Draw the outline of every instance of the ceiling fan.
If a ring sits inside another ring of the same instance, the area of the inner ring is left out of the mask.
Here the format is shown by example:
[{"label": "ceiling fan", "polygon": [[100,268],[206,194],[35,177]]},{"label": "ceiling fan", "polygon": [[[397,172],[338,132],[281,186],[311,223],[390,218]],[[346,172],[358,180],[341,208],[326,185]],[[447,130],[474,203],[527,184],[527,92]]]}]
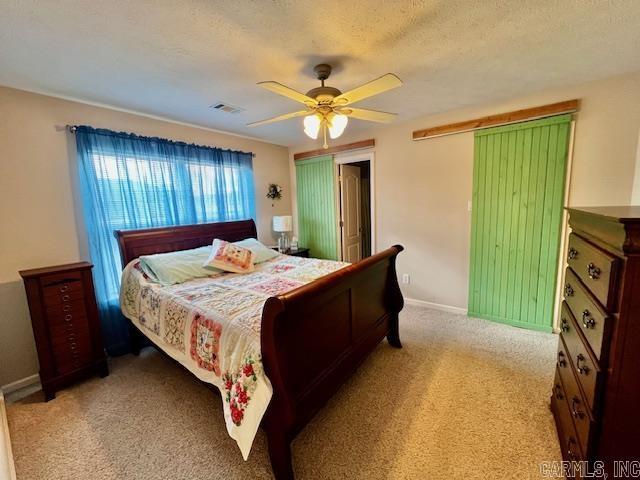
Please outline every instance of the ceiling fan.
[{"label": "ceiling fan", "polygon": [[321,86],[312,89],[305,94],[299,92],[275,81],[268,81],[257,83],[261,87],[304,104],[306,108],[302,110],[247,124],[251,127],[298,117],[305,117],[303,123],[305,132],[311,139],[317,139],[321,128],[324,136],[324,148],[328,148],[327,139],[327,129],[332,139],[338,138],[344,131],[347,125],[349,117],[369,121],[385,123],[393,120],[397,114],[367,109],[350,107],[355,103],[367,98],[401,86],[402,82],[396,75],[389,73],[349,91],[344,93],[334,87],[325,86],[325,80],[330,76],[332,68],[327,64],[320,64],[314,67],[314,71],[321,82]]}]

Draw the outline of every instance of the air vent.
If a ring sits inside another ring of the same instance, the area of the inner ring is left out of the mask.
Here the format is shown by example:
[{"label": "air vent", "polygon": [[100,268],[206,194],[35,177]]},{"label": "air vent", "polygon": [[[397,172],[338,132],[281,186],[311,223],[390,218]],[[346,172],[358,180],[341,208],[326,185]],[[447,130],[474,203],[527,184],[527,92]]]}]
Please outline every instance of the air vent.
[{"label": "air vent", "polygon": [[231,105],[227,103],[221,102],[217,102],[211,105],[210,104],[210,108],[223,112],[227,113],[234,114],[244,111],[245,109]]}]

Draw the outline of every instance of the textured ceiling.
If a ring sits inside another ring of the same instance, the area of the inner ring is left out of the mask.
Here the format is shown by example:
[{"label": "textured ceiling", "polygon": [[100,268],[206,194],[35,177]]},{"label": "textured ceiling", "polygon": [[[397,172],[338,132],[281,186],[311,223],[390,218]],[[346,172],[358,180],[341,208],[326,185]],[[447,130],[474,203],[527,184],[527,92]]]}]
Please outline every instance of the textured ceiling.
[{"label": "textured ceiling", "polygon": [[[165,0],[0,0],[0,84],[101,103],[286,144],[301,143],[301,119],[249,129],[246,123],[297,109],[296,103],[255,86],[258,81],[275,80],[305,92],[318,84],[311,69],[317,62],[329,62],[336,67],[328,83],[344,91],[390,71],[404,79],[404,87],[362,102],[359,106],[398,112],[403,119],[516,96],[549,87],[576,83],[640,69],[640,0],[417,1],[341,0],[326,1],[266,0],[261,1]],[[208,106],[219,99],[247,110],[233,115],[211,110]],[[367,123],[352,119],[349,130],[366,129]]]}]

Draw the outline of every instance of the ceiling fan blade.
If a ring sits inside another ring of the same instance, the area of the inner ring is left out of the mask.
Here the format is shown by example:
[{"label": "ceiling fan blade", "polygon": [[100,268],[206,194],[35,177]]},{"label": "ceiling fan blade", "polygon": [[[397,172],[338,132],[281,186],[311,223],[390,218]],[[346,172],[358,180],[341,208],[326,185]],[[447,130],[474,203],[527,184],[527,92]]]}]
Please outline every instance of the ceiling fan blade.
[{"label": "ceiling fan blade", "polygon": [[333,105],[347,105],[401,86],[403,83],[397,76],[391,73],[387,73],[387,74],[353,89],[340,95],[333,100]]},{"label": "ceiling fan blade", "polygon": [[297,117],[309,115],[313,113],[312,111],[308,110],[301,110],[303,111],[298,111],[286,114],[281,115],[271,118],[251,123],[246,125],[252,127],[255,126],[262,125],[270,123],[289,119]]},{"label": "ceiling fan blade", "polygon": [[275,81],[266,81],[264,82],[260,82],[256,84],[266,89],[278,94],[299,102],[305,104],[309,106],[313,106],[317,105],[317,101],[310,97]]},{"label": "ceiling fan blade", "polygon": [[397,114],[393,113],[379,111],[367,109],[355,108],[349,107],[341,109],[337,109],[338,112],[346,115],[353,118],[370,121],[383,123],[387,123],[393,121],[397,116]]}]

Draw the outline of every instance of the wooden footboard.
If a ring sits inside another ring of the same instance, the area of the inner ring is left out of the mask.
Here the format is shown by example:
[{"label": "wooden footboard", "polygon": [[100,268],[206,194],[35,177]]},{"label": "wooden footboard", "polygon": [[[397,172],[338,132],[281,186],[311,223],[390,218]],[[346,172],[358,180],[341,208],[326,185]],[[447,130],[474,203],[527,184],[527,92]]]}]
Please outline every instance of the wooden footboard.
[{"label": "wooden footboard", "polygon": [[269,298],[264,308],[261,332],[262,359],[265,371],[274,388],[274,395],[264,420],[272,465],[277,480],[293,480],[290,445],[293,438],[351,375],[365,358],[386,335],[391,345],[401,348],[398,332],[398,315],[403,307],[403,300],[398,283],[395,266],[396,257],[404,248],[398,245],[281,296]]}]

